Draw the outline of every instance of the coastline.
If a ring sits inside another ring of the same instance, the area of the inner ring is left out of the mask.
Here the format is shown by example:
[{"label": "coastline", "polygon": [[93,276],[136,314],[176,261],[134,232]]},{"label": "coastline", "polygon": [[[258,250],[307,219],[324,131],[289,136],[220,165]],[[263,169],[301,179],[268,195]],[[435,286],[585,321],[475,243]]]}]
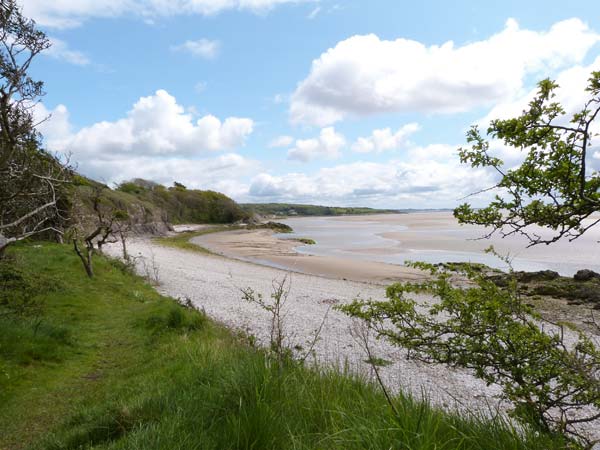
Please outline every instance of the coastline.
[{"label": "coastline", "polygon": [[260,229],[262,230],[238,230],[207,234],[192,238],[190,242],[197,244],[215,254],[229,258],[304,274],[339,280],[347,280],[384,285],[402,281],[415,281],[425,279],[425,275],[418,270],[399,265],[380,262],[330,256],[323,256],[300,253],[294,249],[304,244],[294,239],[286,239],[278,238],[273,230]]}]

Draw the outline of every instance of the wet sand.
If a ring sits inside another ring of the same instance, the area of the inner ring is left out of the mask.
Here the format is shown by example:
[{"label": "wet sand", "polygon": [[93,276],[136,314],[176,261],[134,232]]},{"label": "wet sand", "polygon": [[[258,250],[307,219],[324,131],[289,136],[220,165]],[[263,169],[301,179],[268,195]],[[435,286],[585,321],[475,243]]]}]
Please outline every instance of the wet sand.
[{"label": "wet sand", "polygon": [[[504,270],[508,269],[507,264],[495,256],[484,253],[485,249],[492,245],[500,255],[509,257],[515,270],[535,271],[548,269],[557,271],[563,275],[570,276],[580,269],[587,268],[600,272],[600,227],[592,228],[581,237],[571,242],[566,238],[549,245],[538,245],[527,248],[530,243],[524,236],[511,236],[503,239],[498,233],[488,239],[482,238],[492,230],[472,225],[460,225],[450,212],[425,212],[421,213],[345,217],[313,218],[296,218],[283,221],[300,234],[317,240],[318,245],[298,248],[301,253],[305,252],[325,256],[330,255],[402,265],[407,260],[417,260],[433,263],[455,261],[483,263]],[[543,236],[549,236],[548,230],[533,227],[529,230]],[[588,219],[590,223],[598,217]]]},{"label": "wet sand", "polygon": [[[296,231],[290,235],[277,235],[268,230],[240,231],[206,235],[196,238],[196,242],[217,254],[271,266],[320,276],[383,283],[418,279],[422,276],[416,271],[404,267],[405,261],[423,261],[431,263],[458,261],[481,263],[504,270],[508,269],[507,264],[495,256],[487,254],[483,251],[492,244],[500,255],[511,257],[514,270],[555,270],[566,276],[570,276],[580,269],[587,268],[600,272],[600,228],[592,229],[575,241],[562,240],[549,246],[541,245],[527,248],[529,242],[525,237],[515,236],[504,239],[496,235],[489,239],[481,239],[489,230],[475,226],[460,226],[450,212],[426,212],[420,213],[361,216],[289,218],[283,221]],[[314,238],[318,245],[304,245],[293,238]]]},{"label": "wet sand", "polygon": [[207,234],[192,239],[191,241],[215,253],[228,257],[307,274],[337,279],[344,279],[381,284],[388,284],[395,281],[419,280],[424,278],[423,274],[419,271],[398,265],[329,256],[322,256],[299,253],[293,248],[303,245],[295,240],[278,238],[271,230],[238,230],[236,231]]}]

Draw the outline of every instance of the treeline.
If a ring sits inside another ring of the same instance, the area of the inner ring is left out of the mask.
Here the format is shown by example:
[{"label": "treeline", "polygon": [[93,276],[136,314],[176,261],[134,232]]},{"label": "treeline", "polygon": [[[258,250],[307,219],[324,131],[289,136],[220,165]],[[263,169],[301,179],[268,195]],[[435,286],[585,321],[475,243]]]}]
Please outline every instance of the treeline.
[{"label": "treeline", "polygon": [[399,213],[401,211],[389,209],[376,209],[365,207],[338,207],[314,205],[279,203],[253,204],[249,203],[239,205],[247,212],[267,216],[327,216],[350,215],[383,214]]},{"label": "treeline", "polygon": [[130,181],[124,182],[117,186],[116,191],[122,194],[127,194],[138,200],[158,208],[164,212],[166,220],[171,224],[192,223],[231,223],[245,219],[249,216],[236,202],[224,194],[209,190],[196,190],[188,189],[182,184],[175,182],[172,187],[167,187],[149,180],[135,179]]}]

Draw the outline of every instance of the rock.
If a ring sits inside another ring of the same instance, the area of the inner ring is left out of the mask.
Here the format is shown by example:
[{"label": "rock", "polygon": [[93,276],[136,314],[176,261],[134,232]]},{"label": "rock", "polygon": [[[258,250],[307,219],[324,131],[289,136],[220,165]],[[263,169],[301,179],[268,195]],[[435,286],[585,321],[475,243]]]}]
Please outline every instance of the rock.
[{"label": "rock", "polygon": [[496,286],[501,287],[508,287],[509,283],[509,276],[505,274],[500,274],[498,275],[492,275],[487,277],[487,279],[493,282]]},{"label": "rock", "polygon": [[559,278],[559,273],[554,271],[548,270],[541,270],[543,271],[529,272],[516,272],[515,275],[518,281],[524,283],[529,283],[533,281],[551,281]]},{"label": "rock", "polygon": [[597,279],[600,278],[600,274],[591,270],[587,269],[583,269],[578,271],[577,272],[573,277],[575,281],[588,281],[595,278]]}]

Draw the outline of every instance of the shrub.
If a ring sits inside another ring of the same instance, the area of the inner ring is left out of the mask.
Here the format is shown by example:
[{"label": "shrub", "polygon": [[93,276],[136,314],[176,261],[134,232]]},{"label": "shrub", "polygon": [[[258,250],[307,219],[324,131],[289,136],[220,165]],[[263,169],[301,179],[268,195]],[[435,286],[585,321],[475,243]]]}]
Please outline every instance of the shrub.
[{"label": "shrub", "polygon": [[49,279],[40,274],[34,274],[21,267],[18,261],[9,258],[0,261],[0,317],[6,315],[34,316],[39,314],[42,305],[38,300],[38,295],[56,290],[60,287],[59,283],[54,279]]},{"label": "shrub", "polygon": [[312,239],[308,238],[299,238],[295,240],[306,245],[315,245],[316,243],[316,241]]},{"label": "shrub", "polygon": [[[408,356],[429,363],[440,363],[472,369],[475,376],[489,384],[496,383],[501,387],[505,397],[514,404],[511,415],[539,430],[561,433],[576,442],[592,446],[589,438],[580,432],[580,424],[600,418],[600,351],[586,335],[574,330],[566,331],[562,325],[547,323],[520,299],[516,278],[511,279],[506,288],[499,287],[478,270],[465,266],[462,273],[471,283],[466,287],[454,287],[450,281],[451,273],[444,268],[422,263],[413,263],[412,267],[430,271],[432,278],[424,283],[402,283],[389,286],[386,292],[387,301],[358,300],[338,308],[351,316],[363,319],[377,334],[394,344],[408,349]],[[432,295],[439,301],[434,303],[419,303],[409,296],[423,293]]]},{"label": "shrub", "polygon": [[205,326],[207,319],[204,313],[194,310],[190,310],[178,305],[174,305],[165,312],[153,314],[146,319],[146,326],[156,333],[160,333],[166,331],[173,330],[192,331],[201,329]]}]

